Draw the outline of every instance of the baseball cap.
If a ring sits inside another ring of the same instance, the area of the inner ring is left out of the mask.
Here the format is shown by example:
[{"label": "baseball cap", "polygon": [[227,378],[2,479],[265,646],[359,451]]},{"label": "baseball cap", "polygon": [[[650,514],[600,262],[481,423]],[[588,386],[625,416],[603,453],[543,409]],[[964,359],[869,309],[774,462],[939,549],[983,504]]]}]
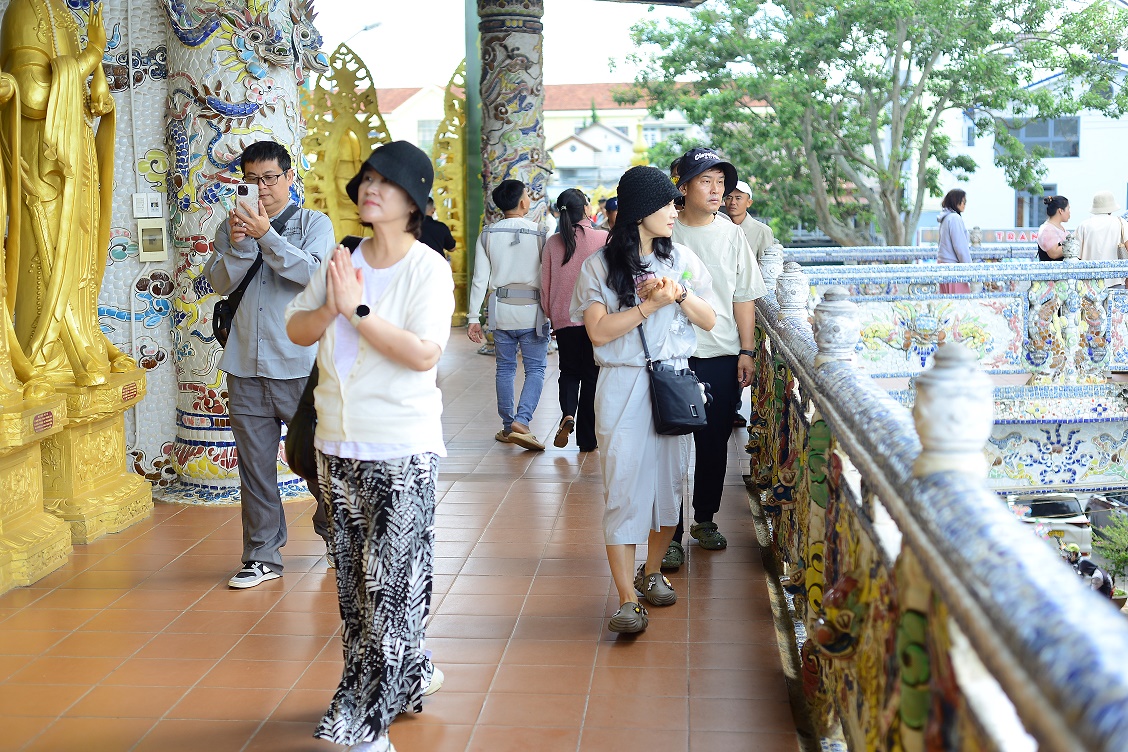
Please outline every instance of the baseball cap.
[{"label": "baseball cap", "polygon": [[613,197],[606,200],[605,209],[608,211],[618,211],[618,201],[617,197]]},{"label": "baseball cap", "polygon": [[744,181],[737,181],[734,191],[738,191],[742,192],[751,197],[752,193],[750,186]]},{"label": "baseball cap", "polygon": [[729,162],[724,159],[713,149],[699,147],[686,152],[681,158],[678,164],[678,184],[686,182],[708,170],[718,168],[723,171],[725,179],[725,195],[729,193],[735,188],[738,181],[736,168]]}]

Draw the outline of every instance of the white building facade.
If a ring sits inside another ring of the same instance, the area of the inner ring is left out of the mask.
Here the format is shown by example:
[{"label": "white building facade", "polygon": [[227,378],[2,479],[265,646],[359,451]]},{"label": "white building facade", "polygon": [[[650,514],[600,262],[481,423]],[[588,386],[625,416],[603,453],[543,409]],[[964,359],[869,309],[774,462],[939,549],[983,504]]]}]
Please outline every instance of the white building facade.
[{"label": "white building facade", "polygon": [[[1111,119],[1096,111],[1083,111],[1077,116],[1030,122],[1015,122],[1015,134],[1029,151],[1041,145],[1053,154],[1043,159],[1046,170],[1040,182],[1041,194],[1009,186],[1003,169],[994,165],[995,149],[993,137],[977,137],[970,117],[961,113],[951,113],[945,118],[944,131],[951,139],[953,154],[970,156],[979,166],[964,182],[949,173],[943,173],[941,189],[963,188],[968,194],[964,217],[968,227],[978,226],[986,230],[984,242],[996,241],[996,231],[1029,235],[1029,230],[1042,224],[1046,218],[1042,196],[1061,195],[1069,199],[1072,217],[1067,226],[1072,228],[1089,215],[1093,197],[1097,192],[1112,191],[1122,212],[1128,207],[1128,151],[1123,147],[1128,141],[1128,121]],[[927,242],[940,208],[940,199],[929,197],[918,230],[918,237]],[[1053,86],[1055,76],[1033,86]]]}]

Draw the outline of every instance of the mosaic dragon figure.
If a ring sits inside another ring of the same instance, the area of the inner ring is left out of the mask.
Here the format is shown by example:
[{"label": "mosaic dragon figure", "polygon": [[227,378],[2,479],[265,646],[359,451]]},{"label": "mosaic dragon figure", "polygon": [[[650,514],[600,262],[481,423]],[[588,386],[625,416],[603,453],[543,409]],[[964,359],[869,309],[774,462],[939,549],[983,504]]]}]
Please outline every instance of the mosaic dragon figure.
[{"label": "mosaic dragon figure", "polygon": [[293,53],[296,61],[295,72],[298,85],[305,83],[307,70],[318,74],[329,73],[330,67],[328,56],[321,49],[324,40],[313,23],[317,16],[313,6],[313,0],[294,0],[289,14],[293,23],[292,36]]}]

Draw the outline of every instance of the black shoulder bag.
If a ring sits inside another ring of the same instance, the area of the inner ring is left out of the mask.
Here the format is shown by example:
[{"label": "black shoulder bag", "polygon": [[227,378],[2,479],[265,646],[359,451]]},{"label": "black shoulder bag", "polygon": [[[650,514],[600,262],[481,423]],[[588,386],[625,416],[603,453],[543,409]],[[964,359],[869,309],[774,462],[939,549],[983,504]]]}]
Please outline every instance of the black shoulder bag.
[{"label": "black shoulder bag", "polygon": [[691,369],[678,369],[651,358],[641,323],[637,328],[643,345],[651,387],[651,393],[654,423],[656,432],[661,435],[683,435],[704,429],[707,424],[705,408],[708,398],[707,384],[701,383]]},{"label": "black shoulder bag", "polygon": [[[307,381],[294,416],[287,423],[287,433],[285,441],[285,456],[287,464],[292,472],[305,480],[309,486],[314,487],[318,484],[316,454],[314,443],[317,421],[314,396],[314,391],[319,381],[319,370],[315,362]],[[356,236],[346,236],[340,243],[351,251],[355,251],[362,239]]]},{"label": "black shoulder bag", "polygon": [[[260,249],[255,260],[236,290],[226,297],[221,299],[214,304],[212,323],[214,336],[222,347],[226,347],[237,309],[249,285],[259,270],[263,262],[262,254]],[[298,206],[291,204],[275,220],[271,221],[272,228],[280,235],[289,219],[299,210]]]}]

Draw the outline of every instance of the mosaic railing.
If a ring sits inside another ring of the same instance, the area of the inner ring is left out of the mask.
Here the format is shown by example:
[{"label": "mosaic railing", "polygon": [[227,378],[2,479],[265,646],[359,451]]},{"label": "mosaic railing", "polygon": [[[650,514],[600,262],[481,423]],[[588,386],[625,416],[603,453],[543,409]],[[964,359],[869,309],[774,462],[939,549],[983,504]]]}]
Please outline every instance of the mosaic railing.
[{"label": "mosaic railing", "polygon": [[[805,274],[813,305],[830,286],[844,286],[859,304],[862,336],[858,351],[859,363],[865,372],[875,376],[909,377],[924,370],[941,341],[960,341],[972,349],[987,372],[1002,374],[1030,374],[1030,384],[1084,384],[1107,383],[1111,370],[1128,369],[1128,322],[1125,318],[1128,290],[1107,286],[1128,276],[1128,262],[1076,262],[1064,263],[985,263],[918,266],[789,267],[784,274]],[[949,284],[966,284],[965,292],[941,292]]]},{"label": "mosaic railing", "polygon": [[1128,652],[1128,622],[1104,599],[1090,591],[1053,551],[1024,527],[986,485],[983,447],[992,429],[992,384],[967,347],[947,343],[936,352],[933,366],[915,380],[915,403],[912,414],[856,365],[855,350],[860,337],[859,314],[843,289],[828,292],[809,324],[804,292],[768,265],[763,268],[773,294],[758,302],[758,367],[749,442],[751,484],[762,491],[763,541],[774,557],[795,623],[803,691],[820,737],[843,740],[851,750],[1085,750],[1109,752],[1128,750],[1128,677],[1121,667]]},{"label": "mosaic railing", "polygon": [[[995,394],[995,425],[987,447],[990,486],[1000,491],[1123,490],[1128,484],[1128,467],[1119,459],[1128,445],[1128,399],[1112,372],[1128,370],[1128,323],[1125,319],[1128,290],[1105,285],[1128,276],[1128,263],[1089,262],[918,266],[801,267],[791,262],[780,274],[781,306],[811,311],[827,289],[842,285],[856,303],[860,337],[854,353],[861,371],[877,378],[903,404],[911,407],[914,394],[907,381],[929,366],[941,342],[961,342],[975,353],[983,370],[1001,375]],[[963,283],[971,292],[952,294],[939,292],[945,283]],[[774,274],[778,259],[768,258],[768,274]]]},{"label": "mosaic railing", "polygon": [[[786,258],[804,265],[827,264],[917,263],[934,262],[937,256],[937,248],[933,246],[861,246],[857,247],[818,247],[785,249]],[[970,249],[971,258],[977,262],[995,262],[1015,260],[1033,260],[1036,256],[1036,248],[1034,244],[1020,243],[1016,244],[997,244],[985,246],[975,246]]]}]

